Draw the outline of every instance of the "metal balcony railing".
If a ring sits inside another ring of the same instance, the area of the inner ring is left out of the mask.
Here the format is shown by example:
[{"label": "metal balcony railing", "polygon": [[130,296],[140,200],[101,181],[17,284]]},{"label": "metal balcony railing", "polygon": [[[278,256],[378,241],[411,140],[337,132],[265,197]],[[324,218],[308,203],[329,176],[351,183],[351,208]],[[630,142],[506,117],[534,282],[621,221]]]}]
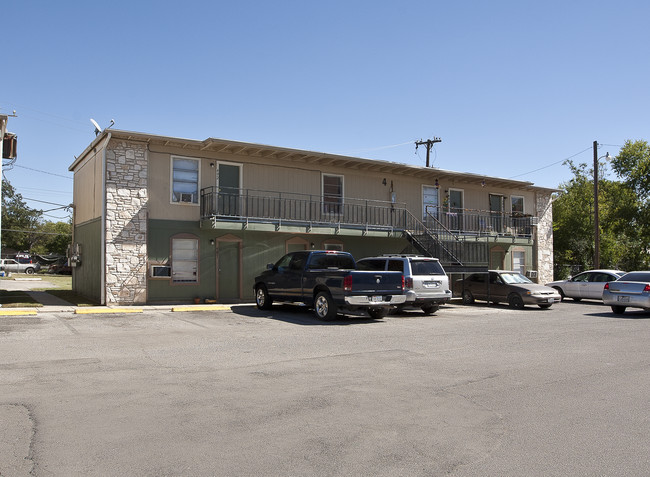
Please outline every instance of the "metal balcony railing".
[{"label": "metal balcony railing", "polygon": [[212,186],[201,190],[200,199],[201,217],[225,220],[236,220],[246,222],[271,222],[282,225],[292,223],[346,227],[411,231],[419,236],[419,226],[436,235],[443,241],[460,241],[468,236],[479,236],[532,237],[535,217],[513,214],[428,206],[423,221],[418,219],[410,213],[405,204],[383,201],[290,193],[273,191],[226,189]]},{"label": "metal balcony railing", "polygon": [[222,189],[217,192],[217,187],[209,187],[201,190],[201,217],[228,220],[239,220],[249,222],[271,222],[281,224],[298,223],[303,224],[357,227],[372,229],[405,229],[405,205],[383,201],[343,198],[336,196],[317,196],[271,191],[245,190],[234,190],[230,191]]}]

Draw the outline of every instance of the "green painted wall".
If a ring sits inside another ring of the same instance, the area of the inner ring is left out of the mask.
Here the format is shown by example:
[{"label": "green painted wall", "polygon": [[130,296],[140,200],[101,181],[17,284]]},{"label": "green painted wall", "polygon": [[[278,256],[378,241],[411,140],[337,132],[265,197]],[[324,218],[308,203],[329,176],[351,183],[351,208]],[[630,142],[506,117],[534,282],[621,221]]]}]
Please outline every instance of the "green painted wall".
[{"label": "green painted wall", "polygon": [[199,238],[199,283],[175,285],[168,279],[148,279],[148,301],[152,303],[159,302],[190,302],[194,297],[213,298],[217,296],[216,283],[216,246],[209,242],[225,236],[241,238],[242,242],[242,291],[243,301],[254,301],[253,285],[255,277],[266,268],[267,263],[274,263],[284,254],[287,240],[301,238],[309,243],[320,244],[325,240],[332,239],[343,243],[343,248],[358,258],[385,253],[397,253],[408,251],[409,243],[403,238],[383,237],[346,236],[342,234],[286,233],[282,232],[227,229],[201,229],[196,221],[176,221],[150,220],[148,226],[148,251],[150,263],[168,263],[170,257],[171,237],[177,234],[192,234]]},{"label": "green painted wall", "polygon": [[80,244],[81,248],[81,263],[72,268],[72,288],[75,293],[88,298],[98,303],[101,301],[101,279],[102,275],[101,264],[101,255],[102,251],[101,240],[101,219],[98,218],[75,227],[74,232],[74,242]]}]

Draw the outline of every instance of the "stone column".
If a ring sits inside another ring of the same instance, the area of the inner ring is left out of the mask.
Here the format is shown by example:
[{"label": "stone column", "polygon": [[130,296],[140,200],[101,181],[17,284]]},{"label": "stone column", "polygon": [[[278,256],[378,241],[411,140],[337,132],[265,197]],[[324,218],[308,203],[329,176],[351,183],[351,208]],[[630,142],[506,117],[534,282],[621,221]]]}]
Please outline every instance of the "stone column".
[{"label": "stone column", "polygon": [[537,260],[538,282],[544,284],[553,280],[553,228],[552,205],[552,196],[550,192],[547,193],[537,192],[536,214],[538,218],[537,233]]},{"label": "stone column", "polygon": [[106,149],[106,212],[105,231],[106,243],[105,268],[106,284],[106,305],[130,305],[146,303],[147,271],[147,225],[148,181],[147,144],[112,139]]}]

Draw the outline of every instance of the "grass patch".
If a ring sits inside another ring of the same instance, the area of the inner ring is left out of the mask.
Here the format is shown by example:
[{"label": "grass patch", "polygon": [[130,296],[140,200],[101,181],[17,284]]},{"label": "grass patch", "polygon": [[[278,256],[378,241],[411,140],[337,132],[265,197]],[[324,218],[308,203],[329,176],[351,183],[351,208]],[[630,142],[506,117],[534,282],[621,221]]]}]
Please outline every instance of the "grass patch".
[{"label": "grass patch", "polygon": [[0,290],[0,302],[3,308],[37,307],[41,307],[42,305],[34,300],[33,298],[26,293],[22,291],[8,290]]}]

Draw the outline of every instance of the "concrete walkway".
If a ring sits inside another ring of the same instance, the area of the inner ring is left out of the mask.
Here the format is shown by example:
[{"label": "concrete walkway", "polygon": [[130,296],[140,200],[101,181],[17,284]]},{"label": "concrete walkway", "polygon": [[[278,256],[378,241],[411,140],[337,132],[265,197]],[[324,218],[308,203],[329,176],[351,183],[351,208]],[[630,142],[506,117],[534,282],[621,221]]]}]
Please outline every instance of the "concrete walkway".
[{"label": "concrete walkway", "polygon": [[66,301],[60,298],[50,294],[44,291],[24,291],[37,302],[45,306],[65,306],[72,307],[73,305]]}]

